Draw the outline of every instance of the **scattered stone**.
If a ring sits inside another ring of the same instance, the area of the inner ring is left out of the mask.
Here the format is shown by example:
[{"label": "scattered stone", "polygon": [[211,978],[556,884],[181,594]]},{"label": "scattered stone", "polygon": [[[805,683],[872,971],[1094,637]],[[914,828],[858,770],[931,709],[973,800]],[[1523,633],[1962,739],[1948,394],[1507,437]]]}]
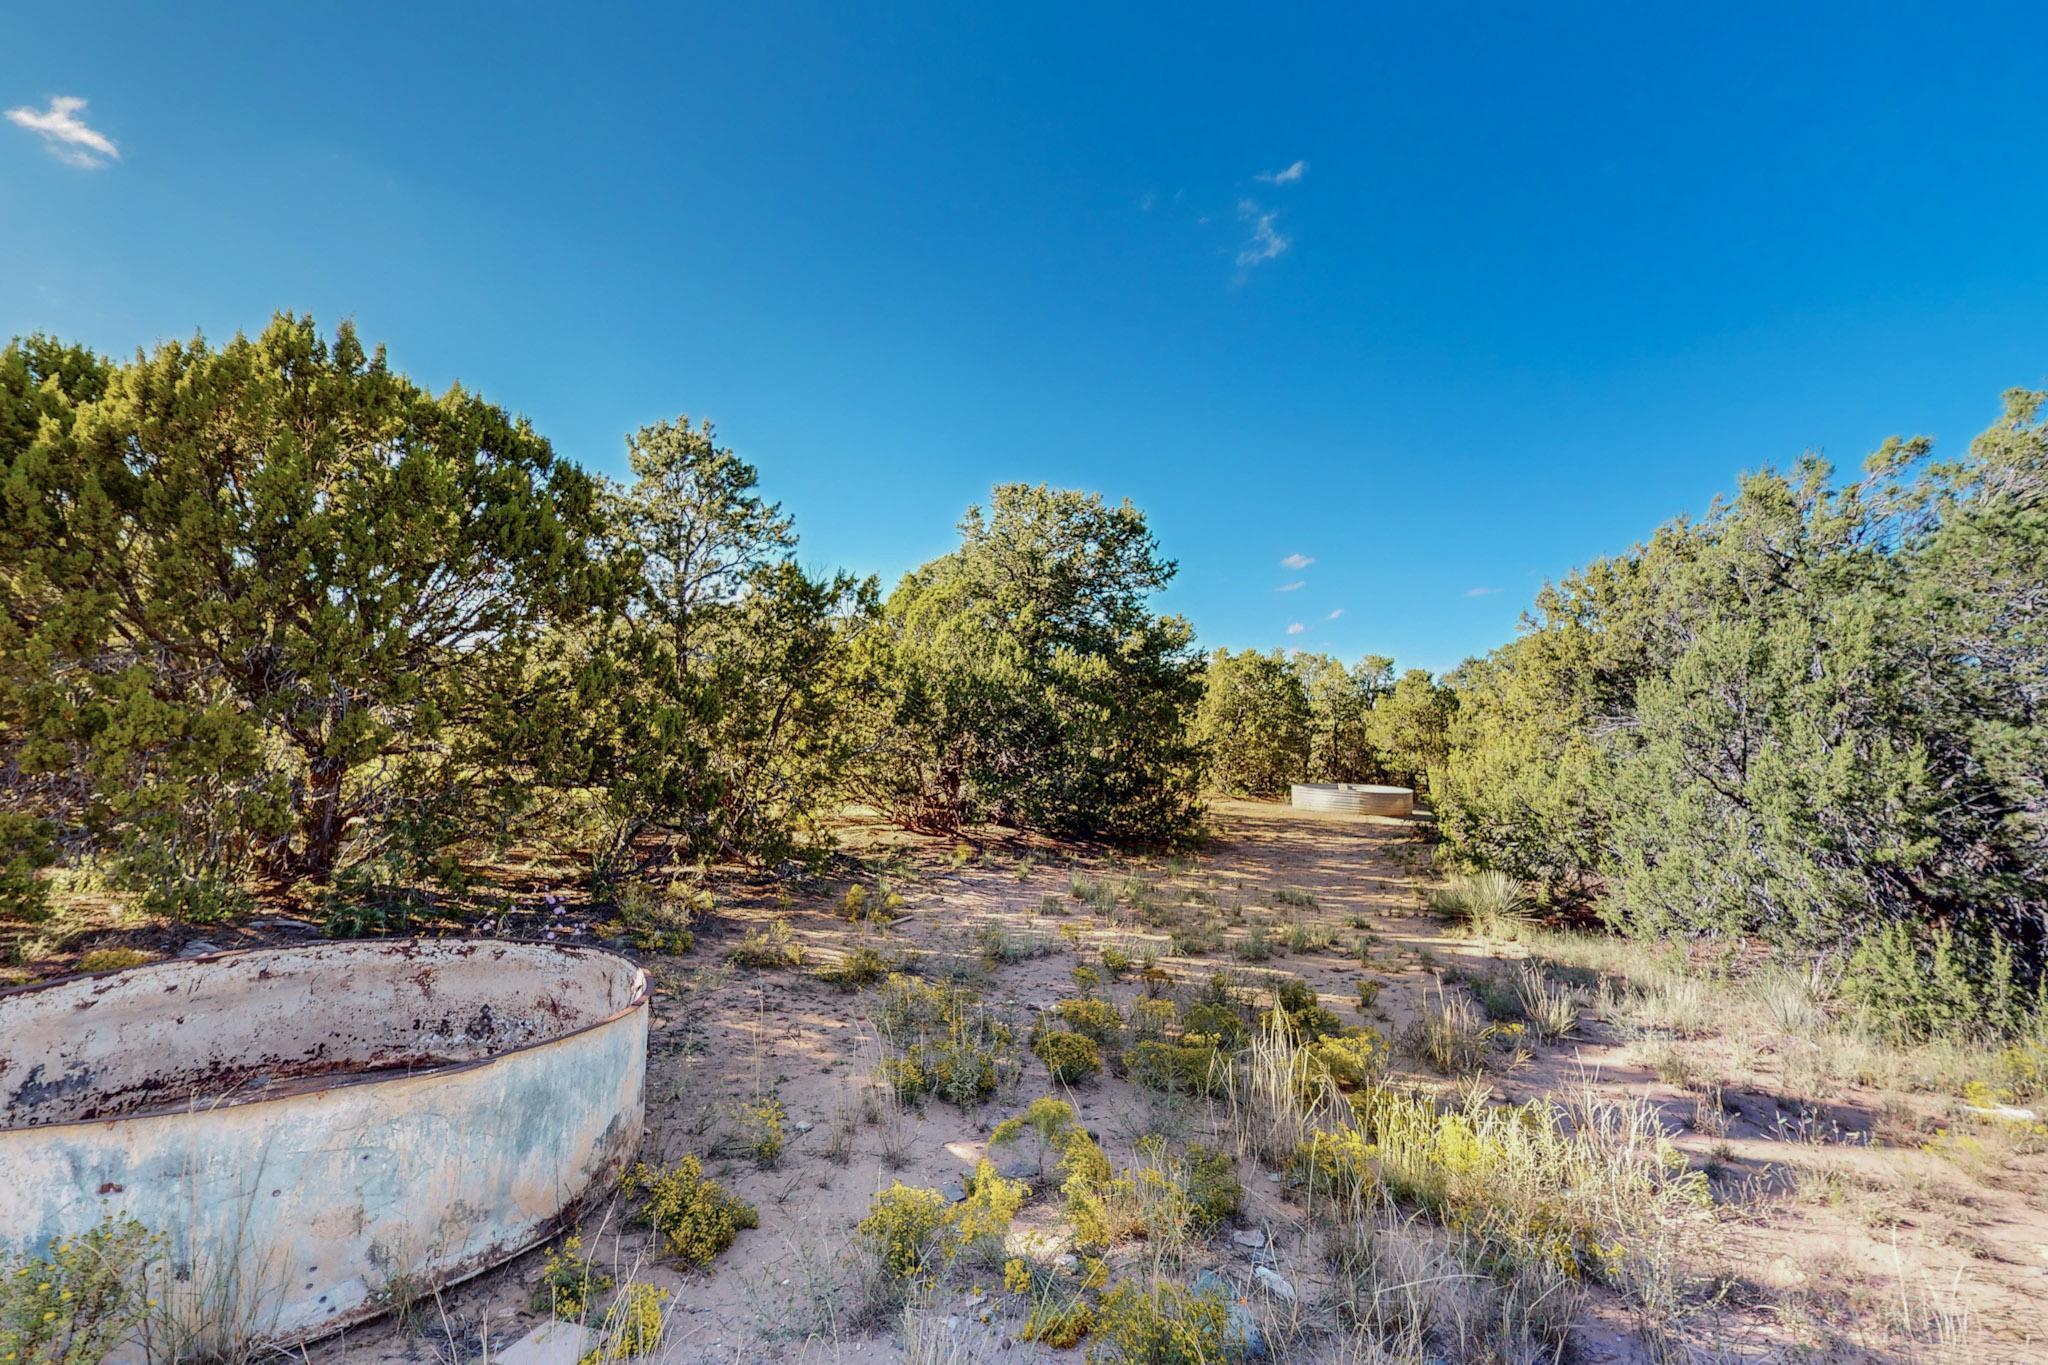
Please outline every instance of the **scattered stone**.
[{"label": "scattered stone", "polygon": [[1252,1229],[1232,1232],[1232,1242],[1241,1247],[1255,1249],[1265,1247],[1267,1240],[1264,1230]]},{"label": "scattered stone", "polygon": [[1039,1174],[1039,1164],[1029,1157],[1012,1155],[1005,1158],[996,1165],[997,1174],[1005,1179],[1018,1180],[1036,1180]]},{"label": "scattered stone", "polygon": [[1280,1183],[1282,1178],[1278,1172],[1267,1172],[1266,1179],[1272,1183]]},{"label": "scattered stone", "polygon": [[589,1331],[582,1325],[552,1319],[545,1322],[514,1344],[495,1353],[496,1365],[577,1365],[589,1351]]},{"label": "scattered stone", "polygon": [[942,1197],[949,1203],[956,1203],[966,1199],[966,1191],[963,1183],[959,1180],[953,1180],[944,1185],[941,1190]]},{"label": "scattered stone", "polygon": [[813,1130],[815,1125],[808,1121],[798,1121],[792,1125],[792,1131],[798,1135],[803,1135],[807,1134]]},{"label": "scattered stone", "polygon": [[1287,1302],[1294,1302],[1297,1298],[1296,1289],[1274,1269],[1261,1265],[1253,1269],[1253,1280],[1270,1294]]},{"label": "scattered stone", "polygon": [[179,954],[180,958],[194,958],[223,951],[218,945],[204,940],[193,940],[184,945],[180,950]]}]

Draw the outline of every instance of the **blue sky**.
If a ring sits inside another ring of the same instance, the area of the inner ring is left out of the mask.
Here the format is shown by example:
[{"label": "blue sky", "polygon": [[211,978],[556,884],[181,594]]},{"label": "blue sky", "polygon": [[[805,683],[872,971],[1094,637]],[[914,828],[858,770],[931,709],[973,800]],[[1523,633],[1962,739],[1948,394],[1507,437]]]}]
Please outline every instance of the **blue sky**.
[{"label": "blue sky", "polygon": [[1244,8],[718,6],[543,12],[536,6],[101,6],[46,6],[1,54],[0,178],[0,334],[47,330],[121,354],[161,338],[258,328],[276,308],[351,318],[435,388],[456,378],[530,417],[571,458],[618,473],[625,431],[665,415],[711,416],[798,519],[806,560],[894,576],[948,547],[959,512],[997,480],[1045,480],[1132,498],[1182,570],[1167,599],[1211,645],[1374,651],[1438,670],[1507,638],[1539,584],[1729,489],[1737,472],[1818,448],[1849,466],[1891,432],[1929,432],[1956,450],[1995,415],[2000,389],[2048,382],[2048,99],[2039,77],[2047,10],[2031,7],[1447,5]]}]

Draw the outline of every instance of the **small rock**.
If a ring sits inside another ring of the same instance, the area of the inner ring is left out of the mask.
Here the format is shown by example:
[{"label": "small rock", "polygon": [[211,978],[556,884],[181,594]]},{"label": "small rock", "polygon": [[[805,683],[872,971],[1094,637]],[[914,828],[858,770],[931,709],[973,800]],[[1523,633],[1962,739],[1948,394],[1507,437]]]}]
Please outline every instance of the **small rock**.
[{"label": "small rock", "polygon": [[1261,1287],[1274,1296],[1288,1302],[1297,1300],[1297,1293],[1293,1286],[1275,1270],[1266,1266],[1256,1266],[1253,1271],[1253,1279]]},{"label": "small rock", "polygon": [[815,1125],[807,1121],[798,1121],[792,1125],[792,1131],[798,1135],[803,1135],[807,1134],[813,1130]]},{"label": "small rock", "polygon": [[1253,1249],[1265,1247],[1267,1239],[1263,1230],[1252,1229],[1232,1232],[1232,1240],[1237,1246]]},{"label": "small rock", "polygon": [[1012,1156],[1006,1158],[996,1166],[997,1174],[1005,1179],[1018,1180],[1035,1180],[1039,1173],[1038,1163],[1029,1157]]},{"label": "small rock", "polygon": [[1282,1178],[1278,1172],[1267,1172],[1266,1179],[1272,1183],[1280,1183]]},{"label": "small rock", "polygon": [[180,958],[194,958],[223,951],[218,945],[204,940],[193,940],[184,945],[180,950],[179,954]]},{"label": "small rock", "polygon": [[941,1190],[942,1197],[949,1203],[956,1203],[966,1199],[966,1191],[963,1183],[958,1180],[953,1180],[944,1185]]}]

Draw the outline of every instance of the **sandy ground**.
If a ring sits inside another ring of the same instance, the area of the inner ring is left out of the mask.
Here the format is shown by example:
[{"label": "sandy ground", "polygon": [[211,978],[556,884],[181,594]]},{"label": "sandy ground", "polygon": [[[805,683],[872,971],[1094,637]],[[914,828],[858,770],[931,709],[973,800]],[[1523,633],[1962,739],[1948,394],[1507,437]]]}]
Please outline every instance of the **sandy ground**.
[{"label": "sandy ground", "polygon": [[[872,1195],[896,1180],[940,1189],[961,1180],[984,1154],[990,1128],[1048,1090],[1044,1071],[1026,1053],[1022,1079],[978,1111],[930,1101],[917,1111],[879,1102],[872,1078],[882,1047],[866,1015],[874,993],[844,991],[810,974],[854,945],[971,968],[986,925],[1048,951],[987,967],[982,989],[1025,1033],[1032,1014],[1076,993],[1070,972],[1109,944],[1156,949],[1178,982],[1285,972],[1306,979],[1346,1022],[1369,1023],[1395,1038],[1445,969],[1482,967],[1517,952],[1456,937],[1424,908],[1431,877],[1421,827],[1402,822],[1308,814],[1266,804],[1222,803],[1215,812],[1218,841],[1192,860],[1130,859],[1016,839],[974,839],[965,865],[955,843],[856,829],[848,850],[869,868],[888,864],[904,905],[887,931],[849,924],[832,909],[851,874],[787,900],[766,885],[725,887],[691,954],[647,962],[657,987],[644,1156],[665,1163],[694,1152],[730,1188],[757,1206],[762,1221],[707,1273],[678,1274],[655,1260],[617,1206],[591,1215],[582,1233],[599,1260],[671,1290],[664,1361],[881,1361],[907,1358],[897,1327],[861,1330],[843,1322],[834,1267]],[[2048,1159],[2036,1156],[1977,1173],[1918,1150],[1941,1120],[1940,1100],[1847,1090],[1831,1107],[1829,1142],[1798,1141],[1769,1087],[1727,1085],[1719,1119],[1703,1118],[1696,1091],[1662,1081],[1648,1060],[1655,1045],[1589,1014],[1572,1036],[1492,1074],[1496,1095],[1517,1100],[1579,1086],[1656,1100],[1676,1145],[1711,1174],[1723,1216],[1691,1266],[1721,1297],[1690,1326],[1688,1344],[1711,1359],[2048,1359]],[[526,1305],[538,1274],[538,1252],[415,1308],[411,1326],[376,1325],[314,1349],[315,1360],[474,1360],[514,1342],[545,1319]],[[1226,952],[1173,958],[1166,930],[1135,923],[1124,906],[1104,917],[1070,895],[1074,877],[1147,877],[1190,913],[1243,914],[1231,936],[1260,921],[1284,926],[1299,917],[1337,929],[1331,949],[1247,964]],[[1215,1129],[1206,1104],[1167,1100],[1107,1075],[1072,1091],[1077,1108],[1121,1168],[1147,1131],[1199,1138]],[[1241,1229],[1266,1232],[1274,1265],[1298,1288],[1307,1320],[1331,1324],[1319,1244],[1284,1185],[1246,1161]],[[952,1320],[956,1359],[1030,1360],[1057,1355],[1012,1339],[1021,1320],[956,1276],[928,1306],[933,1322]],[[734,1104],[774,1096],[787,1108],[788,1146],[775,1168],[763,1170],[734,1148]],[[1596,1296],[1573,1345],[1581,1360],[1648,1359],[1621,1305]],[[807,950],[803,969],[749,970],[724,960],[745,931],[784,917]],[[1904,1341],[1884,1326],[1922,1304],[1958,1319],[1949,1353]],[[1794,1197],[1787,1161],[1839,1170],[1843,1188],[1882,1194],[1880,1217],[1863,1198]],[[1248,1286],[1253,1259],[1225,1231],[1184,1274],[1212,1267],[1234,1286]],[[1052,1200],[1027,1204],[1016,1235],[1057,1238]],[[1283,888],[1314,895],[1312,911],[1273,906]],[[1360,1013],[1361,974],[1383,983],[1371,1013]],[[1769,1056],[1741,1058],[1743,1076],[1769,1076]],[[1122,1005],[1141,994],[1135,979],[1111,988]],[[1373,937],[1367,965],[1351,952],[1361,933]],[[1714,1064],[1714,1039],[1692,1045],[1705,1066]]]}]

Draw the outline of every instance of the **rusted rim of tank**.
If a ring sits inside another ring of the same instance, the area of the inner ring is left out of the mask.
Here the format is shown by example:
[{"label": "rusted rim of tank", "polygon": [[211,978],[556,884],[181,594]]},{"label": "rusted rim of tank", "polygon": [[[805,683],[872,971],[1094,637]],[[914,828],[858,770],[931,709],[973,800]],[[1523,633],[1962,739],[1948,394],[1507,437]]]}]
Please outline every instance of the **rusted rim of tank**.
[{"label": "rusted rim of tank", "polygon": [[575,1028],[469,1060],[408,1071],[404,1075],[344,1076],[333,1082],[285,1094],[252,1096],[238,1100],[226,1096],[203,1107],[163,1108],[105,1118],[69,1119],[29,1125],[0,1126],[0,1136],[143,1122],[215,1112],[222,1109],[288,1103],[357,1086],[387,1084],[419,1077],[445,1077],[479,1069],[610,1026],[638,1011],[651,1008],[651,988],[644,967],[609,949],[531,939],[427,939],[415,938],[385,940],[318,940],[307,944],[229,949],[188,958],[168,958],[127,968],[79,974],[0,990],[0,1005],[11,998],[88,980],[146,971],[150,969],[321,946],[382,946],[396,949],[447,944],[544,948],[560,953],[610,958],[633,969],[633,994],[628,1003],[611,1014]]}]

